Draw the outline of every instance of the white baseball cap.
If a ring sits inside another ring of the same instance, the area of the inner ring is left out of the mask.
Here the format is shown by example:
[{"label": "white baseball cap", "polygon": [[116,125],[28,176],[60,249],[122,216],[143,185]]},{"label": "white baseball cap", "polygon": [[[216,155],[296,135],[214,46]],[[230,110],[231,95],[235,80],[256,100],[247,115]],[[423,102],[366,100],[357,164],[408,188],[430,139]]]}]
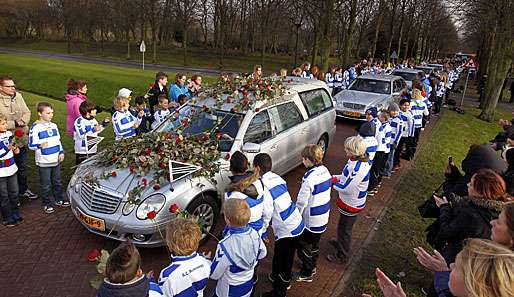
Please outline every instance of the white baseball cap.
[{"label": "white baseball cap", "polygon": [[118,91],[118,97],[122,97],[127,98],[131,96],[132,95],[132,91],[126,88],[123,88]]}]

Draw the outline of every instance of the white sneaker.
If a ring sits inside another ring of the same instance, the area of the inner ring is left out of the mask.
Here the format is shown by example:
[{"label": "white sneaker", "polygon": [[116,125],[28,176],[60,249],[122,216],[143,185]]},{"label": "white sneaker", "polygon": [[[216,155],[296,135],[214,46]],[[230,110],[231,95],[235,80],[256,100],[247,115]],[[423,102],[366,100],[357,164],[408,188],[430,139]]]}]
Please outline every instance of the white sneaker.
[{"label": "white sneaker", "polygon": [[54,212],[55,210],[52,206],[48,205],[43,207],[45,208],[44,209],[45,213],[50,214]]}]

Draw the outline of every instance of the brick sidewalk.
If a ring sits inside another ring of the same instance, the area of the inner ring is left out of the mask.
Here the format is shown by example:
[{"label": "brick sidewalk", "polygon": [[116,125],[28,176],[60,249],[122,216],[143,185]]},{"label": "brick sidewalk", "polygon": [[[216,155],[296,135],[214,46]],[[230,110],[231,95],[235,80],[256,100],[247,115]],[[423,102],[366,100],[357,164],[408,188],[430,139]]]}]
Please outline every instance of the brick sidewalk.
[{"label": "brick sidewalk", "polygon": [[[108,240],[88,232],[78,223],[69,209],[58,209],[54,214],[48,215],[43,213],[39,201],[24,201],[21,210],[26,222],[14,228],[0,227],[0,234],[2,238],[0,245],[0,272],[2,276],[0,280],[1,296],[54,296],[95,296],[96,290],[90,287],[89,280],[96,276],[95,266],[86,260],[86,254],[92,249],[105,249],[110,251],[118,245],[116,241]],[[333,204],[329,226],[320,243],[320,256],[317,273],[313,283],[294,283],[287,296],[330,296],[345,272],[345,267],[328,262],[325,258],[326,254],[333,252],[333,248],[327,243],[330,238],[335,237],[337,221],[339,216],[335,202],[337,195],[334,191],[332,195]],[[358,252],[362,243],[375,224],[376,220],[385,204],[384,197],[391,192],[398,176],[394,176],[391,180],[385,180],[380,193],[369,200],[366,209],[355,225],[353,240],[353,250]],[[345,162],[343,144],[347,137],[355,134],[356,123],[338,121],[336,137],[328,149],[326,165],[332,174],[340,174]],[[144,271],[152,270],[157,274],[170,262],[167,250],[163,248],[139,249],[142,257]],[[272,243],[268,247],[268,255],[261,264],[259,270],[259,282],[256,289],[257,296],[271,288],[266,275],[271,271]],[[296,197],[305,168],[299,167],[285,176],[292,197]],[[201,249],[214,251],[216,243],[212,239]],[[206,293],[211,291],[213,284],[210,283]]]}]

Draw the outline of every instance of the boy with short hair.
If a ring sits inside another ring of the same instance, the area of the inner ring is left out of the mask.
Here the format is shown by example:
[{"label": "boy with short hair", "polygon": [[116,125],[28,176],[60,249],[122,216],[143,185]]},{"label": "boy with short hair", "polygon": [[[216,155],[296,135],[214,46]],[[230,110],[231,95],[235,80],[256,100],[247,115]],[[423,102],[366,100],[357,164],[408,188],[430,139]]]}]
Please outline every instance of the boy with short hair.
[{"label": "boy with short hair", "polygon": [[276,296],[285,297],[287,291],[290,287],[291,273],[299,238],[305,227],[302,217],[291,198],[289,194],[286,182],[278,175],[272,172],[272,160],[268,153],[259,153],[254,157],[253,164],[254,168],[259,171],[264,191],[264,199],[273,202],[272,223],[273,232],[275,236],[274,253],[272,263],[272,270],[269,277],[273,284],[272,291],[266,293],[262,296]]},{"label": "boy with short hair", "polygon": [[211,262],[202,255],[197,252],[201,238],[201,231],[198,223],[191,219],[175,218],[168,223],[166,227],[166,244],[172,255],[172,263],[161,271],[157,285],[151,283],[151,290],[162,294],[167,297],[178,296],[203,296],[203,292],[207,284],[211,269]]},{"label": "boy with short hair", "polygon": [[141,117],[141,121],[140,125],[136,129],[136,133],[139,134],[150,132],[152,119],[152,114],[149,109],[146,105],[146,101],[144,96],[137,96],[134,101],[134,106],[130,108],[130,111],[134,117],[138,117],[139,113],[143,110],[143,116]]},{"label": "boy with short hair", "polygon": [[139,126],[145,111],[139,111],[137,117],[133,116],[129,111],[130,106],[129,99],[124,97],[118,96],[114,101],[114,107],[115,111],[112,117],[113,127],[115,134],[115,140],[118,141],[122,139],[132,137],[136,135],[136,130]]},{"label": "boy with short hair", "polygon": [[158,103],[155,109],[154,117],[154,121],[151,126],[153,130],[154,129],[160,124],[166,120],[166,119],[170,114],[171,113],[169,109],[169,101],[167,97],[168,96],[162,95],[158,97]]},{"label": "boy with short hair", "polygon": [[254,280],[254,269],[257,265],[259,260],[265,257],[267,252],[264,243],[257,232],[248,225],[250,218],[250,208],[244,200],[238,199],[228,199],[223,203],[224,216],[228,229],[225,236],[219,243],[212,263],[210,279],[218,280],[215,291],[215,296],[220,297],[238,296],[239,297],[248,297],[252,295]]},{"label": "boy with short hair", "polygon": [[13,227],[24,220],[19,214],[18,199],[18,187],[17,174],[18,168],[15,162],[14,155],[19,153],[19,148],[14,145],[12,138],[12,132],[8,131],[8,126],[7,119],[4,115],[0,114],[0,196],[0,205],[3,224],[7,227]]},{"label": "boy with short hair", "polygon": [[297,197],[296,204],[299,211],[303,218],[305,229],[300,237],[297,253],[298,257],[301,261],[301,270],[295,277],[296,281],[301,282],[312,282],[313,276],[316,272],[316,264],[319,257],[319,242],[322,234],[326,231],[329,219],[330,206],[331,204],[330,198],[332,182],[332,177],[329,171],[323,164],[323,150],[317,145],[312,144],[306,146],[302,152],[302,161],[307,170],[303,177],[301,186]]},{"label": "boy with short hair", "polygon": [[76,119],[74,123],[74,130],[73,134],[74,138],[74,147],[76,158],[76,166],[88,158],[96,154],[97,150],[97,145],[88,148],[86,144],[86,135],[96,137],[98,133],[102,132],[109,122],[108,117],[100,125],[95,118],[97,112],[95,103],[91,101],[85,101],[80,104],[79,109],[81,116]]},{"label": "boy with short hair", "polygon": [[143,272],[140,266],[141,264],[141,258],[137,249],[130,240],[122,243],[112,251],[107,261],[105,271],[105,277],[98,291],[97,297],[116,297],[120,296],[143,297],[149,296],[149,291],[150,287],[149,280]]},{"label": "boy with short hair", "polygon": [[29,141],[28,148],[35,151],[35,162],[39,169],[40,185],[41,195],[43,206],[45,213],[49,214],[54,212],[54,208],[51,206],[50,195],[53,191],[56,206],[67,207],[70,205],[69,201],[65,200],[62,189],[60,166],[64,159],[64,150],[60,140],[60,136],[57,125],[51,122],[53,117],[53,109],[52,105],[46,102],[40,102],[36,105],[39,118],[31,127],[29,133]]},{"label": "boy with short hair", "polygon": [[367,152],[369,156],[370,162],[373,162],[378,146],[378,142],[375,136],[376,134],[376,126],[374,123],[370,122],[364,122],[359,129],[358,135],[363,138],[366,144],[366,152]]}]

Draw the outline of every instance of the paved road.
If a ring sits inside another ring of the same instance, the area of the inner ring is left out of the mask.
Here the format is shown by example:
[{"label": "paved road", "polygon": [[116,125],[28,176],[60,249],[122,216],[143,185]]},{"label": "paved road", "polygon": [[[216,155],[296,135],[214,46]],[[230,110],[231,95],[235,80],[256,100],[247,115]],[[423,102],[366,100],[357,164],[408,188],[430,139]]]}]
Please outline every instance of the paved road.
[{"label": "paved road", "polygon": [[[2,296],[38,296],[43,297],[72,296],[76,297],[94,296],[96,291],[90,287],[89,282],[96,274],[94,265],[86,261],[85,256],[92,249],[104,249],[111,250],[117,246],[117,242],[94,235],[85,230],[75,219],[70,209],[59,209],[52,215],[43,214],[39,201],[24,201],[22,205],[22,214],[25,218],[25,222],[15,228],[9,229],[0,225],[0,268]],[[330,263],[325,259],[325,255],[333,251],[327,240],[335,236],[336,224],[339,215],[335,205],[336,193],[332,193],[333,206],[328,230],[323,236],[320,247],[321,253],[316,276],[313,283],[294,283],[287,296],[330,296],[345,270],[343,266]],[[366,209],[356,224],[354,234],[354,250],[358,249],[371,229],[384,205],[383,196],[387,196],[391,190],[386,190],[396,180],[394,179],[384,181],[384,191],[370,200]],[[345,164],[343,144],[347,136],[355,135],[356,122],[338,121],[336,135],[327,152],[326,164],[331,173],[339,173]],[[170,262],[165,248],[154,248],[152,249],[140,249],[144,271],[153,270],[157,273]],[[262,262],[259,269],[259,283],[256,289],[258,293],[269,290],[271,285],[267,280],[267,273],[271,270],[272,244],[269,244],[269,254]],[[285,176],[292,196],[296,197],[305,168],[298,167]],[[216,243],[212,239],[201,249],[214,251]],[[212,288],[212,282],[208,289]]]},{"label": "paved road", "polygon": [[[97,64],[119,66],[123,67],[140,68],[142,67],[141,62],[133,61],[128,61],[109,59],[104,58],[57,53],[53,53],[44,51],[32,50],[27,50],[8,48],[0,47],[0,52],[9,53],[23,54],[49,58],[55,58],[78,62],[84,62]],[[212,76],[220,74],[222,71],[218,69],[213,69],[190,67],[171,66],[159,64],[145,64],[145,69],[152,70],[156,70],[168,72],[173,72],[194,73],[204,75],[210,75]],[[223,70],[223,72],[235,72],[237,71]]]}]

